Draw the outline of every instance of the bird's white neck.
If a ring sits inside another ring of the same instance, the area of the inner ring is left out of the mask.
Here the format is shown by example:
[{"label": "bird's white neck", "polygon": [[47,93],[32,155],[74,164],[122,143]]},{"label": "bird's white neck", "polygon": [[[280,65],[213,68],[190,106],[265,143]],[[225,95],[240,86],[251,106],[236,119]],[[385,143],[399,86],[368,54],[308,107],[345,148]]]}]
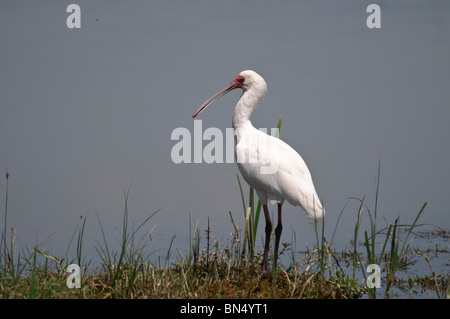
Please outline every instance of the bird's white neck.
[{"label": "bird's white neck", "polygon": [[250,116],[253,111],[264,97],[266,93],[267,89],[265,82],[260,85],[255,85],[244,91],[241,97],[236,106],[233,114],[232,123],[234,129],[242,128],[247,125],[251,125]]}]

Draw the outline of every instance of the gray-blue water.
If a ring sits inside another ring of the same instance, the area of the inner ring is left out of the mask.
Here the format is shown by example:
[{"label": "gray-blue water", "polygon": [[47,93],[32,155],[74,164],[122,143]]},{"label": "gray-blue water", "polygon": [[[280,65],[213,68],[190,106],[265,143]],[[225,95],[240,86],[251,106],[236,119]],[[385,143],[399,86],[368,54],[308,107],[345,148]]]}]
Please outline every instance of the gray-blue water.
[{"label": "gray-blue water", "polygon": [[[174,234],[173,249],[188,250],[189,210],[201,229],[205,229],[208,217],[215,236],[224,239],[233,231],[228,212],[232,212],[238,224],[243,225],[243,210],[235,173],[236,164],[174,163],[170,153],[177,142],[170,138],[176,128],[186,128],[193,135],[194,125],[192,115],[205,100],[224,87],[243,69],[253,69],[264,77],[268,85],[268,94],[252,116],[254,127],[275,128],[279,116],[283,118],[280,137],[300,153],[310,169],[316,188],[327,209],[327,230],[331,232],[341,211],[348,202],[334,239],[336,246],[344,249],[351,239],[358,207],[349,197],[366,198],[368,207],[373,209],[378,164],[381,158],[381,176],[378,211],[380,225],[385,217],[391,224],[398,216],[403,223],[411,223],[425,201],[429,203],[420,221],[448,229],[450,223],[448,185],[450,170],[449,117],[450,86],[448,1],[377,2],[381,9],[381,29],[369,29],[366,24],[368,1],[315,1],[311,3],[258,1],[246,3],[235,1],[225,3],[162,1],[135,3],[80,0],[81,29],[69,29],[66,24],[68,3],[4,1],[0,3],[0,75],[0,172],[9,172],[8,226],[16,230],[18,247],[30,247],[54,233],[45,246],[54,255],[63,255],[81,215],[87,216],[85,254],[95,255],[95,245],[102,240],[96,212],[100,217],[112,248],[120,239],[124,202],[123,189],[131,185],[129,203],[130,222],[137,227],[149,214],[161,208],[142,231],[152,231],[152,245],[164,255]],[[289,241],[295,229],[298,248],[314,245],[316,239],[311,223],[301,209],[285,203],[283,217],[285,226],[282,240]],[[240,93],[233,92],[219,100],[201,114],[203,131],[213,127],[225,132],[231,125],[231,115]],[[5,204],[6,183],[4,177],[0,181],[0,218]]]}]

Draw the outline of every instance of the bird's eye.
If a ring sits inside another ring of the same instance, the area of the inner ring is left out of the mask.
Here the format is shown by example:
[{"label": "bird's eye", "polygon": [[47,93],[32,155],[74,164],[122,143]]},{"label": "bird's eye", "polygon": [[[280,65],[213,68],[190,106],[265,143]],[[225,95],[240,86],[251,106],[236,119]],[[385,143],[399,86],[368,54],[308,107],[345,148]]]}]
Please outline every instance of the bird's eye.
[{"label": "bird's eye", "polygon": [[236,80],[240,83],[243,83],[244,82],[244,78],[242,77],[240,77]]}]

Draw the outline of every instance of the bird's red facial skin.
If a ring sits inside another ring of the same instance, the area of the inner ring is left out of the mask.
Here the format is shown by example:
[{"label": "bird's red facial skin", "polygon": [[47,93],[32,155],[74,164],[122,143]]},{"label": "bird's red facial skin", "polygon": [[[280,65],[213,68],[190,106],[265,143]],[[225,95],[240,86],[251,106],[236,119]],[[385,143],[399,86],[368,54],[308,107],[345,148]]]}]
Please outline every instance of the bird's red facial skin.
[{"label": "bird's red facial skin", "polygon": [[245,80],[245,78],[243,76],[239,75],[235,78],[234,82],[235,84],[236,89],[237,88],[242,88],[244,84]]}]

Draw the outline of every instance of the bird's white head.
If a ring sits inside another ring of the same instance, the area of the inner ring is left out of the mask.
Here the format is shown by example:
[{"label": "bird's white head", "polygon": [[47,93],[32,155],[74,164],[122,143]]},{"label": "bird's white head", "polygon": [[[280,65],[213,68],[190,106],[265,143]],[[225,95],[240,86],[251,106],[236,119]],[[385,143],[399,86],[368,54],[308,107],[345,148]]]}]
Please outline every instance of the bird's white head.
[{"label": "bird's white head", "polygon": [[252,70],[244,70],[238,75],[236,79],[241,76],[244,80],[242,88],[245,91],[252,88],[257,88],[261,91],[264,91],[264,94],[267,90],[267,85],[263,77],[259,75],[259,74]]},{"label": "bird's white head", "polygon": [[208,106],[215,101],[227,93],[237,88],[241,88],[244,92],[250,90],[252,90],[260,94],[262,98],[265,94],[267,90],[267,85],[264,79],[257,73],[251,70],[245,70],[240,72],[238,76],[224,89],[213,96],[204,103],[192,117],[194,118],[202,112]]}]

